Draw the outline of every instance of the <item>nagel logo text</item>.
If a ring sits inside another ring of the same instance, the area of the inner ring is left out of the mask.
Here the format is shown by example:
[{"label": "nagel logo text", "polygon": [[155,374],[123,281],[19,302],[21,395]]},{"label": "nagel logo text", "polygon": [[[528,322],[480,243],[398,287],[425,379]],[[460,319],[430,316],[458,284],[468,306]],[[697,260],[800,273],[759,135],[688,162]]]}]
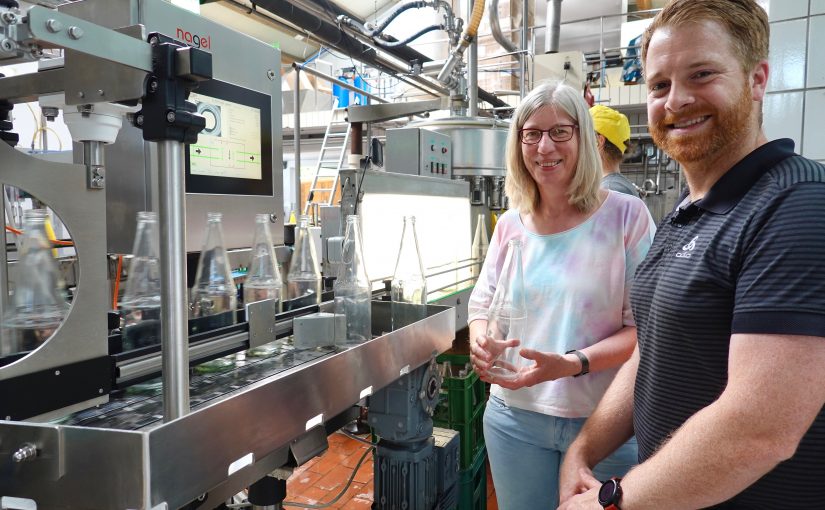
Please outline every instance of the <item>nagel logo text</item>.
[{"label": "nagel logo text", "polygon": [[176,31],[176,39],[180,40],[194,47],[202,49],[211,49],[211,36],[206,35],[202,36],[197,35],[178,27]]}]

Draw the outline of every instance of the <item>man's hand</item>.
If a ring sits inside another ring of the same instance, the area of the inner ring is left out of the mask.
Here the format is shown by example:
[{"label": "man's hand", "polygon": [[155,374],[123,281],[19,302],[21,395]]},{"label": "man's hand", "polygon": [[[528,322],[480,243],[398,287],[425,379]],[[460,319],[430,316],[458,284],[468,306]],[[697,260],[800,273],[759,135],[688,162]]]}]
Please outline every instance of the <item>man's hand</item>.
[{"label": "man's hand", "polygon": [[598,501],[598,497],[599,487],[590,490],[585,493],[576,495],[562,502],[558,508],[558,510],[602,510],[603,508]]},{"label": "man's hand", "polygon": [[586,464],[583,459],[568,451],[565,457],[560,471],[559,482],[559,492],[560,502],[564,502],[569,499],[579,494],[584,493],[593,488],[600,488],[601,482],[594,477],[592,471]]}]

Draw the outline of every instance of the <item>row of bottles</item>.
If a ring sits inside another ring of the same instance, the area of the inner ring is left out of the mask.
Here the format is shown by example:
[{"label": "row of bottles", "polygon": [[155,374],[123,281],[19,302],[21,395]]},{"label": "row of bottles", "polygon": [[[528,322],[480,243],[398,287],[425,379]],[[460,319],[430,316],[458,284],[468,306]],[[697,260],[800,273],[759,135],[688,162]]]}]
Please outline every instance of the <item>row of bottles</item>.
[{"label": "row of bottles", "polygon": [[[0,345],[0,356],[36,349],[51,335],[68,313],[69,304],[61,292],[64,287],[46,230],[47,212],[35,208],[24,214],[24,231],[18,262],[18,274],[25,275],[17,284],[2,318],[3,333]],[[126,350],[160,343],[161,280],[159,258],[158,218],[154,212],[139,212],[129,277],[120,303],[122,333]],[[190,319],[209,317],[209,328],[234,323],[237,304],[237,292],[223,239],[220,213],[209,213],[205,240],[190,297]],[[343,259],[339,276],[333,286],[335,312],[347,316],[347,337],[341,344],[352,345],[371,339],[371,283],[366,272],[358,216],[348,216],[342,249]],[[415,229],[415,217],[404,219],[404,229],[392,282],[393,326],[397,328],[424,317],[424,306],[410,306],[426,304],[426,285]],[[283,287],[269,227],[269,215],[261,214],[256,217],[249,269],[244,287],[245,303],[268,299],[280,301]],[[306,304],[321,303],[322,282],[317,253],[309,233],[308,217],[301,217],[296,234],[296,242],[287,279],[286,298],[292,301],[307,300]]]}]

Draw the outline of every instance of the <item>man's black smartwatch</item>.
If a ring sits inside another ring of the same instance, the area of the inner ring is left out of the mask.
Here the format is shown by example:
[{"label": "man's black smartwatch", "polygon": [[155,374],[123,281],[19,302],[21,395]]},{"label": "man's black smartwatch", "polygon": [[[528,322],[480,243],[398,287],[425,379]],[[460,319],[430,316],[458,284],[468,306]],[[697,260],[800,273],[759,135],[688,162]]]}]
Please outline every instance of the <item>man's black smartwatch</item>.
[{"label": "man's black smartwatch", "polygon": [[620,510],[619,503],[622,496],[622,490],[620,484],[621,479],[615,477],[603,482],[598,494],[598,501],[603,508],[607,510]]}]

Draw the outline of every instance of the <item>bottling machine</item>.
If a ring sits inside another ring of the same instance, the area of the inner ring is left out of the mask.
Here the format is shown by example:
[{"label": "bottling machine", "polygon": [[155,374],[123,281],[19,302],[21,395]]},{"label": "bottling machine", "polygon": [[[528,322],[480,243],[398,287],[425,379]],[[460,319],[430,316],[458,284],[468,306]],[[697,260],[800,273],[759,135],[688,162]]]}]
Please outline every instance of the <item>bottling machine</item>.
[{"label": "bottling machine", "polygon": [[[51,8],[0,6],[0,62],[41,61],[39,72],[0,79],[0,132],[0,183],[23,190],[55,213],[71,235],[77,276],[68,314],[37,348],[0,355],[0,501],[3,507],[72,508],[215,508],[247,486],[253,506],[273,508],[283,499],[286,473],[326,449],[326,435],[350,418],[352,406],[368,396],[373,404],[370,419],[376,433],[387,438],[381,464],[406,479],[400,483],[381,475],[375,487],[410,487],[379,503],[388,507],[398,499],[417,502],[411,508],[429,508],[447,487],[432,482],[430,467],[448,471],[437,479],[455,478],[457,467],[434,448],[430,418],[441,382],[433,357],[450,347],[456,330],[455,309],[422,304],[424,319],[404,325],[390,321],[390,302],[372,302],[372,340],[353,347],[298,350],[288,341],[295,317],[331,309],[328,294],[321,303],[274,315],[271,302],[248,303],[235,313],[236,323],[215,329],[187,319],[187,259],[200,247],[206,211],[224,212],[228,248],[247,247],[254,213],[270,213],[277,245],[282,241],[279,50],[159,0],[84,1]],[[133,217],[141,209],[159,212],[162,344],[124,351],[110,308],[106,253],[128,253],[134,233]],[[14,149],[13,125],[6,119],[10,104],[38,100],[74,116],[75,164],[47,162]],[[15,254],[0,249],[0,309],[7,311],[10,295],[28,275],[15,271]],[[350,192],[341,211],[352,211],[358,202],[357,175],[344,181]],[[447,197],[467,196],[466,184],[445,181]],[[61,59],[44,60],[44,49],[64,48]]]}]

